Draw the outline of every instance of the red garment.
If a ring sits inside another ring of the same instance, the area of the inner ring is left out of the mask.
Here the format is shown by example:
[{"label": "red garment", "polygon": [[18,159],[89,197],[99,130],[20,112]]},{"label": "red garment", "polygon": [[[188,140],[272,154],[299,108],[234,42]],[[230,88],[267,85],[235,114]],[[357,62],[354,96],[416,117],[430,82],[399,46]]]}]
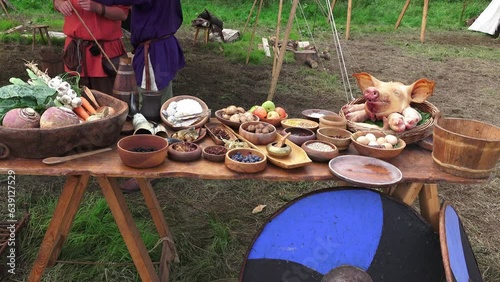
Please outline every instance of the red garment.
[{"label": "red garment", "polygon": [[[73,5],[82,19],[81,21],[74,11],[71,16],[65,17],[63,32],[67,37],[65,41],[65,49],[73,38],[77,38],[94,42],[95,37],[109,58],[120,56],[126,52],[122,37],[121,21],[117,20],[112,20],[93,12],[82,10],[77,0],[70,0]],[[80,77],[105,77],[108,75],[103,71],[102,62],[107,59],[101,54],[93,57],[89,50],[93,44],[89,44],[85,49],[85,66],[87,74],[83,68]],[[130,7],[124,6],[118,6],[128,13]],[[94,37],[92,37],[82,22],[82,20],[91,32]],[[70,71],[65,65],[65,71]]]}]

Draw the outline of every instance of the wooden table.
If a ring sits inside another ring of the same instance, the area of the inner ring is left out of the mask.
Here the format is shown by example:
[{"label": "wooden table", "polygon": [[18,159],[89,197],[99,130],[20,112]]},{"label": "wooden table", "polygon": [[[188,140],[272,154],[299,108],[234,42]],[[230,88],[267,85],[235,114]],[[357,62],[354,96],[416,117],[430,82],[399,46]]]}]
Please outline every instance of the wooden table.
[{"label": "wooden table", "polygon": [[[195,162],[187,163],[174,162],[168,159],[160,166],[149,169],[133,169],[122,164],[117,153],[113,150],[105,153],[56,165],[44,165],[40,159],[24,159],[11,157],[0,161],[0,174],[7,174],[10,169],[18,175],[36,175],[65,176],[66,180],[29,277],[29,281],[40,281],[46,267],[53,265],[58,257],[88,185],[90,176],[96,178],[125,242],[142,281],[168,281],[169,273],[169,264],[178,258],[170,231],[154,191],[148,179],[178,177],[227,180],[232,179],[250,179],[276,181],[308,181],[339,180],[330,171],[326,163],[312,163],[303,167],[288,170],[269,164],[264,171],[254,174],[245,174],[235,173],[227,169],[224,164],[211,163],[203,159]],[[469,179],[459,177],[440,171],[431,159],[431,153],[415,145],[408,145],[400,156],[388,161],[402,171],[403,177],[401,182],[387,191],[392,196],[410,205],[419,197],[421,215],[437,230],[438,226],[440,203],[438,197],[438,183],[452,183],[471,184],[484,182],[486,179]],[[153,264],[119,187],[117,180],[123,177],[137,179],[160,238],[164,239],[159,274],[155,271]],[[212,140],[207,137],[201,141],[201,146],[213,144]],[[356,154],[355,150],[351,147],[348,152]]]}]

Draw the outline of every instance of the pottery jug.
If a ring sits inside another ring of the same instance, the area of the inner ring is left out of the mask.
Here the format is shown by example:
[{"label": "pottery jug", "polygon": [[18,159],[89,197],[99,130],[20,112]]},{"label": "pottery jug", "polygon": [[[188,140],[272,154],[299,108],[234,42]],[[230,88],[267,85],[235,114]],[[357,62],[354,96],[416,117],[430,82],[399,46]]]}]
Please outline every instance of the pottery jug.
[{"label": "pottery jug", "polygon": [[162,104],[161,101],[161,94],[159,91],[145,90],[141,92],[142,99],[140,112],[147,120],[159,122],[160,120],[160,113]]},{"label": "pottery jug", "polygon": [[132,59],[129,57],[121,57],[120,60],[112,91],[112,96],[121,100],[127,103],[129,107],[129,115],[134,115],[138,110],[138,91],[136,82],[135,73],[132,66]]}]

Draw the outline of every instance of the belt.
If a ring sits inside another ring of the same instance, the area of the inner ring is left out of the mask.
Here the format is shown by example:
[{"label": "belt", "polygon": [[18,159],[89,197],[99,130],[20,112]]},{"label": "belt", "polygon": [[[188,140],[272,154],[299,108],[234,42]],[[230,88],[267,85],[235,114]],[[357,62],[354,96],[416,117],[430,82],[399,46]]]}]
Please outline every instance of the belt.
[{"label": "belt", "polygon": [[151,90],[151,80],[150,78],[151,76],[149,68],[149,47],[151,43],[157,41],[169,38],[174,34],[172,33],[173,34],[168,34],[159,38],[153,39],[148,40],[140,43],[142,46],[143,44],[144,52],[144,61],[145,67],[146,85],[146,90]]}]

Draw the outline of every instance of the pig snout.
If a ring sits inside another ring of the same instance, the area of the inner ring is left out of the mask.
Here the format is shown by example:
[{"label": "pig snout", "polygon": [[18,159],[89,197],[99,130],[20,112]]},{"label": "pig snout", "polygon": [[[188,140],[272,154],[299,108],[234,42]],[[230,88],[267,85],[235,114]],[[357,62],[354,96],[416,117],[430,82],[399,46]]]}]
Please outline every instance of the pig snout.
[{"label": "pig snout", "polygon": [[378,90],[374,87],[367,87],[363,93],[364,98],[369,101],[374,101],[378,99],[380,94]]}]

